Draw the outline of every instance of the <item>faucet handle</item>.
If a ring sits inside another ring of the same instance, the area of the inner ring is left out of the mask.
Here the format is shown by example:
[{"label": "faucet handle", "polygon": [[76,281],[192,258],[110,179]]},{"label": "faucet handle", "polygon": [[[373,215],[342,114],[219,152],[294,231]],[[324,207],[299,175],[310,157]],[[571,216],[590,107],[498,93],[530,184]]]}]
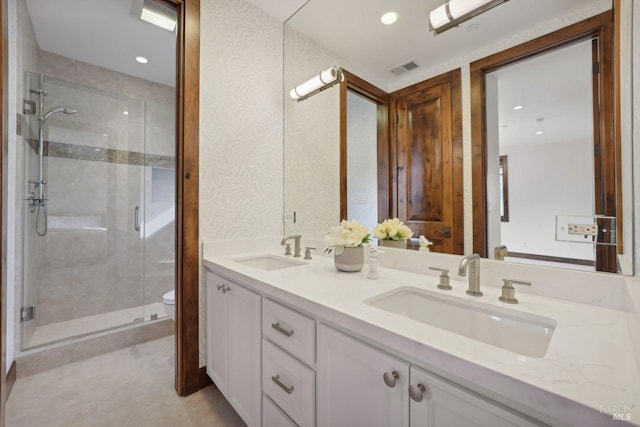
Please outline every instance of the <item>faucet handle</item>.
[{"label": "faucet handle", "polygon": [[449,271],[448,269],[439,268],[433,267],[429,267],[430,270],[440,271],[439,283],[437,286],[437,288],[445,290],[450,290],[453,288],[450,284],[450,280],[448,275]]},{"label": "faucet handle", "polygon": [[285,252],[284,255],[292,255],[291,249],[291,245],[288,243],[287,243],[285,248]]},{"label": "faucet handle", "polygon": [[518,280],[510,279],[503,279],[502,294],[499,298],[499,301],[510,304],[517,304],[518,300],[515,297],[515,289],[513,285],[516,284],[531,286],[531,282],[522,281]]},{"label": "faucet handle", "polygon": [[311,247],[305,247],[305,252],[304,259],[306,260],[310,260],[312,259],[311,254],[311,250],[315,250],[317,248]]}]

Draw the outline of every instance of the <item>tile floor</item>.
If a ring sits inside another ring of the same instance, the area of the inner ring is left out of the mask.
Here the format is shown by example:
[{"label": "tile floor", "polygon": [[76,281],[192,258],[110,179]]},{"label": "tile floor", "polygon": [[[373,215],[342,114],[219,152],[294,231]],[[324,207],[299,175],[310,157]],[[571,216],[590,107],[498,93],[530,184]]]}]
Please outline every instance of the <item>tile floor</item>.
[{"label": "tile floor", "polygon": [[185,398],[178,397],[174,390],[174,336],[168,336],[26,377],[19,378],[7,402],[6,427],[56,427],[147,426],[187,427],[206,426],[210,427],[245,426],[243,422],[216,388],[211,386]]}]

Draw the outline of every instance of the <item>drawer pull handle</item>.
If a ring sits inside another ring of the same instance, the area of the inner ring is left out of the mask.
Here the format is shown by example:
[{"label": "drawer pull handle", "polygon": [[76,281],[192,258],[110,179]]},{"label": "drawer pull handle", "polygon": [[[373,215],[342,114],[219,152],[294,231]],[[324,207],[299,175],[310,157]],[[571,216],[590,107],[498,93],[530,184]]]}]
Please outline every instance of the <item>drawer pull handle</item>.
[{"label": "drawer pull handle", "polygon": [[225,287],[225,285],[224,284],[221,284],[217,285],[217,290],[219,290],[219,291]]},{"label": "drawer pull handle", "polygon": [[383,378],[386,385],[391,388],[395,387],[396,383],[396,381],[399,377],[399,374],[395,370],[391,372],[386,372],[383,374]]},{"label": "drawer pull handle", "polygon": [[223,286],[222,288],[222,292],[225,293],[231,290],[231,288],[227,286]]},{"label": "drawer pull handle", "polygon": [[423,400],[426,389],[424,385],[422,384],[418,384],[418,385],[409,387],[409,394],[412,399],[416,402],[420,402]]},{"label": "drawer pull handle", "polygon": [[272,323],[272,328],[276,330],[284,335],[288,337],[290,337],[294,334],[294,330],[289,330],[291,331],[286,330],[281,327],[279,322],[275,323]]},{"label": "drawer pull handle", "polygon": [[289,387],[280,381],[280,377],[281,376],[277,375],[276,376],[272,376],[272,381],[275,383],[283,390],[288,394],[291,394],[294,390],[294,386]]}]

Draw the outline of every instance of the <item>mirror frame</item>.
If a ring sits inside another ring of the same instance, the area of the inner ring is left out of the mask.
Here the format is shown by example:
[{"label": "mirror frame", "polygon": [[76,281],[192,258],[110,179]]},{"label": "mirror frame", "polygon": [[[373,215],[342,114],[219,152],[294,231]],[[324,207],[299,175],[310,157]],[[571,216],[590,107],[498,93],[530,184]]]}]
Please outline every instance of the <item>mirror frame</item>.
[{"label": "mirror frame", "polygon": [[[622,247],[622,209],[617,209],[621,203],[620,172],[616,165],[620,163],[620,152],[621,148],[619,124],[615,113],[619,111],[618,98],[615,92],[617,78],[614,74],[614,22],[613,11],[611,10],[559,30],[470,63],[471,92],[472,165],[473,252],[487,258],[489,252],[487,230],[487,201],[486,184],[487,156],[485,90],[485,74],[500,68],[570,44],[580,40],[599,37],[599,49],[603,52],[600,69],[602,86],[602,110],[599,121],[602,150],[602,167],[613,172],[614,180],[603,187],[604,198],[607,202],[601,214],[618,217],[618,252]],[[605,254],[605,265],[617,265],[616,251],[608,251],[600,245],[596,248]]]}]

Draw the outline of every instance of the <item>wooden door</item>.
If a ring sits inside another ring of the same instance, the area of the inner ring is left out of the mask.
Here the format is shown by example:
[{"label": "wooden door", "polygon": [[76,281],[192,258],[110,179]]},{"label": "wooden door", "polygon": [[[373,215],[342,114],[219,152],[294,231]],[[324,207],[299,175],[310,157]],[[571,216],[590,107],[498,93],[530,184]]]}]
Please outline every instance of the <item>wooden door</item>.
[{"label": "wooden door", "polygon": [[395,144],[396,166],[394,177],[397,185],[394,204],[397,208],[397,217],[410,227],[416,237],[424,235],[434,243],[431,250],[437,252],[460,254],[464,252],[462,174],[462,139],[460,69],[445,74],[401,90],[392,94],[392,107],[396,114]]},{"label": "wooden door", "polygon": [[[409,364],[333,329],[320,324],[317,339],[318,350],[317,373],[317,426],[322,427],[409,427],[409,397],[407,391],[409,376]],[[386,372],[392,387],[386,384],[383,376]],[[394,372],[397,376],[394,386],[392,380]]]}]

